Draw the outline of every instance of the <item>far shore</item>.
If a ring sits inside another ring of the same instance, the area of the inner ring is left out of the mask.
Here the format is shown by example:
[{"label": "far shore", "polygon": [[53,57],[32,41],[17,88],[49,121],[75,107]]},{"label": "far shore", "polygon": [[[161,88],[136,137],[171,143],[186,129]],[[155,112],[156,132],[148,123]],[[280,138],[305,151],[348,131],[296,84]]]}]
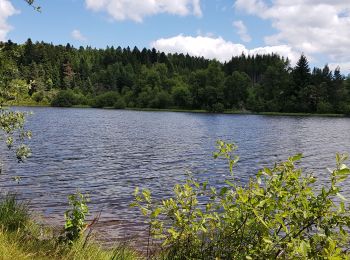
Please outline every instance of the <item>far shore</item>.
[{"label": "far shore", "polygon": [[[226,110],[223,112],[209,112],[205,110],[197,109],[187,109],[169,108],[165,109],[153,108],[130,108],[118,109],[111,107],[105,107],[99,109],[111,109],[131,111],[159,112],[175,112],[190,113],[221,114],[225,114],[248,115],[254,115],[277,116],[292,116],[315,117],[339,117],[337,118],[345,117],[349,117],[349,115],[344,114],[326,113],[322,114],[318,113],[305,113],[283,112],[257,112],[245,110]],[[23,106],[26,107],[53,107],[48,104],[34,103],[17,103],[15,104],[5,104],[6,106],[17,107]],[[76,105],[71,107],[63,107],[66,108],[95,108],[87,105]]]}]

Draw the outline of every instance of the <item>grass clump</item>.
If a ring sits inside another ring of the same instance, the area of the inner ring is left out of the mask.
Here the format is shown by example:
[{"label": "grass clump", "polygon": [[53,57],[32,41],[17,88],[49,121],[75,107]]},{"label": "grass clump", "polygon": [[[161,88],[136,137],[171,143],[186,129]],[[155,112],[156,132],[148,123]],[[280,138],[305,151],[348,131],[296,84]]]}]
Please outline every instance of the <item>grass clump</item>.
[{"label": "grass clump", "polygon": [[22,260],[73,260],[71,259],[78,260],[129,260],[140,259],[139,254],[127,247],[123,247],[119,246],[114,249],[105,249],[95,242],[90,242],[86,243],[85,239],[80,239],[70,246],[61,244],[57,244],[55,239],[50,239],[42,240],[27,233],[21,232],[7,233],[9,232],[0,232],[0,260],[13,260],[11,259]]},{"label": "grass clump", "polygon": [[85,239],[81,239],[77,241],[69,248],[65,247],[64,253],[57,259],[71,260],[69,259],[84,260],[94,260],[98,259],[105,260],[131,260],[140,259],[140,255],[133,250],[125,246],[117,246],[113,249],[104,249],[96,243],[90,242],[92,243],[86,243]]},{"label": "grass clump", "polygon": [[19,229],[23,229],[29,221],[30,217],[28,205],[25,203],[18,200],[15,194],[6,194],[1,198],[0,203],[0,225],[1,229],[7,231],[11,232],[16,231]]}]

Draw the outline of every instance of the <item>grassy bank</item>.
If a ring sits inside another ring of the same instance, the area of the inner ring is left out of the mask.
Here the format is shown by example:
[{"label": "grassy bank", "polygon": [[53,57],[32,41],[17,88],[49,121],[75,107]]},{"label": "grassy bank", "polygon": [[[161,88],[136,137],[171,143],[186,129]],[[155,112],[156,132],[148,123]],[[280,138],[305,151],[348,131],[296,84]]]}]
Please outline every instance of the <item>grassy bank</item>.
[{"label": "grassy bank", "polygon": [[60,247],[50,240],[40,240],[34,237],[26,237],[23,232],[7,233],[9,232],[0,231],[0,259],[7,260],[13,259],[20,260],[34,259],[39,260],[67,259],[85,260],[89,259],[93,260],[97,259],[101,260],[120,259],[139,259],[139,256],[134,252],[125,248],[119,248],[112,250],[107,250],[96,244],[91,244],[84,245],[84,241],[79,241],[70,247]]},{"label": "grassy bank", "polygon": [[[301,113],[279,112],[259,112],[235,110],[226,110],[220,113],[212,113],[205,110],[193,109],[187,109],[169,108],[165,109],[153,108],[126,108],[122,110],[136,111],[157,112],[171,112],[194,113],[218,114],[225,114],[248,115],[255,115],[278,116],[292,116],[315,117],[349,117],[349,115],[342,114],[326,113],[322,114],[318,113]],[[23,102],[14,104],[10,103],[6,104],[8,106],[18,106],[39,107],[52,107],[48,104],[32,102]],[[76,105],[71,108],[92,108],[91,106],[85,105]],[[114,109],[116,108],[110,107],[106,107],[102,109]]]},{"label": "grassy bank", "polygon": [[255,114],[260,115],[277,116],[294,116],[317,117],[348,117],[347,115],[343,114],[336,114],[328,113],[322,114],[314,113],[298,113],[274,112],[260,112]]},{"label": "grassy bank", "polygon": [[224,112],[220,113],[211,113],[205,110],[201,110],[179,109],[164,109],[144,108],[126,108],[126,110],[138,111],[142,111],[163,112],[179,112],[194,113],[198,113],[219,114],[227,114],[248,115],[257,115],[278,116],[302,116],[327,117],[347,117],[347,115],[343,114],[336,114],[328,113],[324,114],[312,113],[298,113],[276,112],[255,112],[244,110],[246,111],[234,110],[225,110]]},{"label": "grassy bank", "polygon": [[37,102],[33,100],[29,99],[28,100],[16,101],[8,101],[3,104],[6,106],[21,106],[38,107],[49,107],[51,106],[50,103],[44,102]]},{"label": "grassy bank", "polygon": [[93,259],[109,260],[114,259],[140,259],[140,255],[131,249],[124,246],[117,246],[111,249],[105,249],[98,243],[84,236],[72,244],[66,244],[59,241],[60,231],[54,228],[47,226],[39,225],[29,213],[29,209],[27,205],[17,201],[16,197],[12,195],[6,195],[1,198],[0,203],[0,259],[4,260],[11,259],[21,260],[24,259],[42,260],[49,259],[74,259],[78,260]]}]

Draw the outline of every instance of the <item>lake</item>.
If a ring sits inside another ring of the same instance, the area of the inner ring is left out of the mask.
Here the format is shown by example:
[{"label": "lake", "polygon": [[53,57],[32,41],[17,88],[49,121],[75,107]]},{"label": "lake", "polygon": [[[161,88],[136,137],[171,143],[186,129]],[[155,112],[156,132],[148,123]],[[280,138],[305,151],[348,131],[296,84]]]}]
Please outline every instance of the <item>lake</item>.
[{"label": "lake", "polygon": [[[13,152],[2,149],[0,156],[4,164],[4,173],[0,179],[0,184],[3,189],[19,192],[21,198],[28,199],[34,210],[58,223],[63,222],[63,214],[67,206],[67,195],[79,189],[82,193],[90,193],[92,212],[102,212],[100,226],[108,237],[128,237],[142,230],[142,219],[138,211],[129,207],[135,187],[149,187],[157,200],[170,195],[174,184],[184,180],[186,171],[190,171],[203,180],[209,180],[219,187],[228,175],[228,167],[224,161],[214,160],[212,155],[215,150],[216,140],[220,139],[238,144],[240,160],[234,171],[238,179],[244,183],[262,167],[273,166],[274,162],[282,161],[297,153],[304,153],[302,166],[315,173],[321,183],[328,178],[326,167],[335,167],[335,152],[350,152],[350,118],[308,117],[241,115],[229,115],[161,112],[144,112],[117,110],[61,108],[22,108],[15,108],[22,111],[32,111],[34,114],[28,118],[27,128],[33,131],[33,139],[29,142],[34,155],[24,164],[17,164]],[[11,176],[22,176],[19,185],[11,180]],[[344,195],[350,195],[350,189],[347,189]]]}]

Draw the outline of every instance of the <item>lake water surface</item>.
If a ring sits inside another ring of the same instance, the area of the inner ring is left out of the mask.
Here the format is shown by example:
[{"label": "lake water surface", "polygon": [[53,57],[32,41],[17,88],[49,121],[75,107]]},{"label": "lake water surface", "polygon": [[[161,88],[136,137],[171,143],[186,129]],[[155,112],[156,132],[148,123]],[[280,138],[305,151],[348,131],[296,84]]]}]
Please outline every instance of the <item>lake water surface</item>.
[{"label": "lake water surface", "polygon": [[[174,184],[183,181],[186,171],[192,171],[201,179],[209,179],[218,187],[228,175],[227,165],[222,161],[211,158],[217,139],[237,143],[240,160],[235,170],[235,174],[242,183],[264,166],[273,166],[274,162],[284,160],[297,153],[304,153],[302,166],[315,173],[321,182],[329,177],[325,167],[334,167],[335,152],[350,152],[350,118],[231,115],[159,112],[145,112],[93,109],[31,108],[17,108],[16,110],[31,111],[35,114],[29,117],[27,127],[34,133],[30,145],[34,155],[24,164],[17,164],[13,152],[2,149],[0,156],[4,164],[4,174],[0,178],[0,186],[4,189],[18,192],[21,197],[29,200],[33,209],[54,220],[63,220],[63,213],[67,206],[67,195],[79,189],[84,193],[90,193],[92,212],[102,212],[101,227],[107,229],[109,237],[126,237],[139,232],[142,228],[140,214],[136,210],[129,207],[135,187],[149,187],[157,199],[170,195]],[[21,176],[23,180],[18,184],[10,180],[12,176]],[[346,195],[350,195],[350,188],[346,188]]]}]

